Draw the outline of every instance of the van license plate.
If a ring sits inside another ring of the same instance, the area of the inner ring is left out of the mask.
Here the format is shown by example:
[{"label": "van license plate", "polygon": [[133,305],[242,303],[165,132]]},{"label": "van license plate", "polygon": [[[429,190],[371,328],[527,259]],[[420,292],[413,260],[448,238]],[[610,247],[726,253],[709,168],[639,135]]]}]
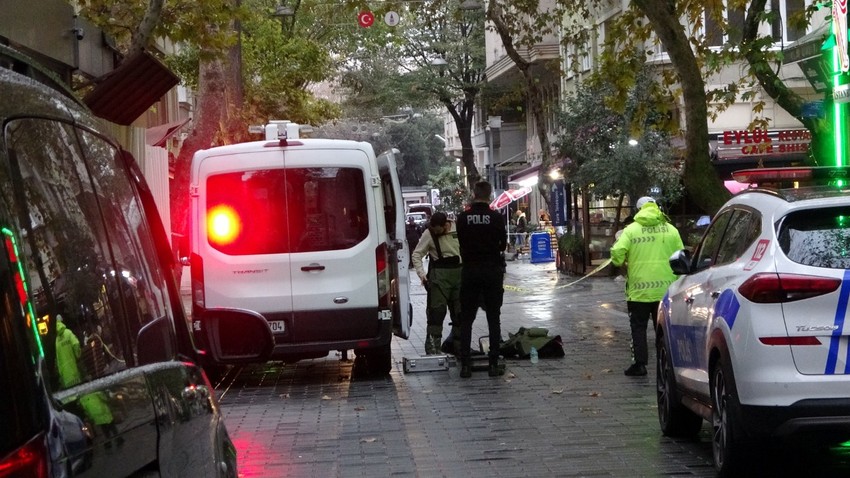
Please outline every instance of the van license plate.
[{"label": "van license plate", "polygon": [[275,333],[283,333],[285,330],[285,322],[283,321],[269,321],[269,325],[272,332]]}]

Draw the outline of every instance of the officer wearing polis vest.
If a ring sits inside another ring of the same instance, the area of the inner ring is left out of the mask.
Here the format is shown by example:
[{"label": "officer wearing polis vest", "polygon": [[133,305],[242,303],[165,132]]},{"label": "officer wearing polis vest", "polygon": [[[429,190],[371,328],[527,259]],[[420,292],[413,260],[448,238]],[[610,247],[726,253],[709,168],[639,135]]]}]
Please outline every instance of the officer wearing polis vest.
[{"label": "officer wearing polis vest", "polygon": [[501,341],[500,318],[500,310],[503,298],[503,281],[505,270],[504,252],[507,245],[507,232],[503,216],[489,207],[492,186],[487,181],[480,181],[473,186],[473,199],[470,208],[458,215],[456,224],[463,263],[461,275],[461,365],[460,377],[465,378],[471,377],[471,363],[470,350],[472,326],[482,299],[488,323],[490,344],[489,357],[489,376],[498,376],[504,372],[498,367],[499,345]]},{"label": "officer wearing polis vest", "polygon": [[616,266],[627,265],[626,295],[632,342],[633,363],[624,373],[628,376],[643,376],[647,374],[646,366],[648,361],[647,327],[650,320],[656,324],[659,301],[663,298],[668,286],[676,277],[669,265],[669,258],[675,252],[684,248],[679,232],[660,209],[653,198],[649,196],[638,199],[633,222],[624,229],[610,250],[611,263]]}]

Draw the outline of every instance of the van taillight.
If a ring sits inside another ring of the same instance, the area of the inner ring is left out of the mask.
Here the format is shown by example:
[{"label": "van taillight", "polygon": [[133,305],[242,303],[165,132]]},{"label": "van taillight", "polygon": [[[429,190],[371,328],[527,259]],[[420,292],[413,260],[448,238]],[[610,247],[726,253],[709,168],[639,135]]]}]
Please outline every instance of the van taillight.
[{"label": "van taillight", "polygon": [[376,248],[376,266],[378,291],[379,305],[380,308],[390,308],[390,277],[388,265],[388,249],[386,243],[383,243]]},{"label": "van taillight", "polygon": [[201,309],[205,307],[204,283],[203,276],[203,259],[197,254],[194,253],[190,255],[191,291],[192,297],[193,311],[199,308]]},{"label": "van taillight", "polygon": [[207,212],[207,234],[210,242],[215,245],[222,246],[226,246],[231,244],[238,238],[242,228],[242,222],[240,216],[234,208],[228,205],[222,204],[210,208]]},{"label": "van taillight", "polygon": [[45,442],[44,434],[40,434],[27,443],[0,460],[0,478],[12,477],[19,478],[46,478],[48,475],[48,457]]},{"label": "van taillight", "polygon": [[836,290],[841,284],[841,280],[836,278],[792,274],[760,273],[752,276],[739,286],[738,290],[742,296],[755,303],[782,303],[805,299],[830,293]]}]

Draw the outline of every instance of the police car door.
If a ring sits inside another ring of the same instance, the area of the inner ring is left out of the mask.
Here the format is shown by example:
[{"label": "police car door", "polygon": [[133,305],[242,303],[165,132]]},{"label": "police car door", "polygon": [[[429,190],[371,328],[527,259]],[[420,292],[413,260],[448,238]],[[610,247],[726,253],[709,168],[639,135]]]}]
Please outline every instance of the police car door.
[{"label": "police car door", "polygon": [[395,154],[399,152],[396,148],[380,154],[377,159],[381,178],[384,203],[387,233],[392,246],[390,264],[393,285],[392,289],[393,301],[393,330],[395,335],[408,339],[412,322],[412,306],[409,295],[409,279],[410,273],[407,267],[411,252],[405,238],[405,215],[400,184],[397,173]]}]

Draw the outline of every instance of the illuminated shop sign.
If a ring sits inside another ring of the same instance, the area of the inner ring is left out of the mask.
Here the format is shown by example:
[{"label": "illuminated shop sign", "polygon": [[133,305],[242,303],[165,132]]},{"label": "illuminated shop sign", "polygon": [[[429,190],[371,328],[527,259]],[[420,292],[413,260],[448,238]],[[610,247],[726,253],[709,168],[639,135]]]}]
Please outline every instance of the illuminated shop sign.
[{"label": "illuminated shop sign", "polygon": [[791,154],[804,154],[808,151],[811,140],[811,133],[805,129],[773,130],[755,129],[751,130],[736,130],[724,131],[718,134],[714,147],[717,160],[755,156],[779,156]]}]

